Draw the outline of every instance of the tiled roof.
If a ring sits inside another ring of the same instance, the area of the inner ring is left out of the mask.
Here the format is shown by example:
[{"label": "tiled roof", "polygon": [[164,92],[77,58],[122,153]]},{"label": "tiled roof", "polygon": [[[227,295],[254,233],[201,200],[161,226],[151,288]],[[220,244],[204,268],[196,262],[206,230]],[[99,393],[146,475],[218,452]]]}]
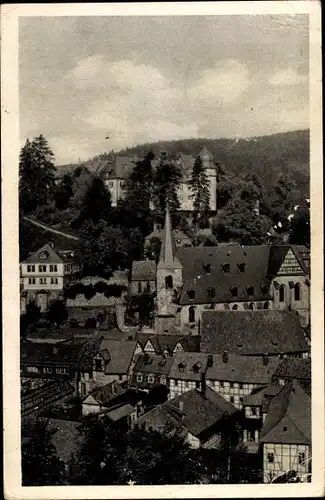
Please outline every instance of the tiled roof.
[{"label": "tiled roof", "polygon": [[133,261],[132,266],[131,280],[135,281],[149,281],[156,280],[156,262],[149,260],[144,260],[140,261]]},{"label": "tiled roof", "polygon": [[303,358],[287,357],[282,360],[278,365],[274,373],[274,377],[282,378],[295,379],[302,379],[311,380],[311,358]]},{"label": "tiled roof", "polygon": [[106,374],[127,374],[133,357],[136,345],[136,341],[130,340],[119,340],[103,339],[100,344],[99,351],[106,349],[110,355],[110,359],[107,363],[105,369]]},{"label": "tiled roof", "polygon": [[[180,300],[180,304],[201,304],[223,302],[270,300],[269,283],[266,277],[269,254],[269,247],[264,245],[246,247],[231,245],[212,247],[185,247],[177,249],[176,254],[183,266],[183,285]],[[189,299],[188,290],[194,290],[195,294],[194,299]],[[214,296],[209,295],[209,289],[214,289]],[[250,296],[248,287],[254,287]]]},{"label": "tiled roof", "polygon": [[173,379],[200,381],[202,377],[202,374],[205,374],[207,366],[207,355],[203,353],[178,352],[174,354],[173,363],[172,367],[170,371],[170,378]]},{"label": "tiled roof", "polygon": [[204,431],[205,431],[225,417],[231,415],[237,411],[237,410],[234,406],[213,390],[207,387],[204,395],[199,391],[195,389],[184,393],[168,401],[164,405],[168,407],[173,407],[180,408],[180,403],[182,403],[181,411],[185,414],[181,422],[183,426],[187,428],[190,433],[195,436],[199,436]]},{"label": "tiled roof", "polygon": [[215,380],[246,383],[268,384],[271,380],[273,374],[279,362],[278,359],[270,357],[267,361],[267,365],[264,365],[264,361],[260,356],[256,357],[252,356],[242,356],[229,353],[227,363],[223,362],[223,354],[217,354],[211,355],[212,359],[212,366],[207,368],[206,375],[206,380]]},{"label": "tiled roof", "polygon": [[201,348],[202,352],[213,353],[220,353],[226,351],[241,354],[257,355],[302,352],[308,352],[309,348],[305,338],[304,332],[297,316],[290,312],[284,311],[258,310],[260,311],[238,311],[235,313],[231,311],[203,311],[201,325]]},{"label": "tiled roof", "polygon": [[162,354],[166,349],[170,355],[172,354],[178,342],[180,343],[185,352],[200,352],[200,336],[181,336],[176,334],[174,335],[170,334],[166,335],[162,334],[148,334],[140,332],[135,334],[135,338],[143,349],[148,341],[149,339],[155,351],[156,354]]},{"label": "tiled roof", "polygon": [[285,385],[282,390],[272,400],[269,405],[267,415],[261,433],[261,442],[266,443],[299,444],[311,444],[311,400],[309,396],[297,381],[292,381]]},{"label": "tiled roof", "polygon": [[120,419],[128,416],[133,413],[135,409],[134,406],[131,405],[127,403],[126,404],[122,404],[115,408],[109,409],[109,410],[105,412],[105,416],[109,416],[107,417],[114,422],[120,420]]},{"label": "tiled roof", "polygon": [[171,368],[173,364],[173,358],[165,358],[162,356],[144,354],[139,356],[135,364],[133,371],[135,373],[145,373],[160,374],[169,375]]},{"label": "tiled roof", "polygon": [[86,400],[91,395],[100,405],[104,405],[108,403],[112,400],[117,396],[125,392],[121,385],[114,381],[106,385],[95,389],[88,395],[83,399]]},{"label": "tiled roof", "polygon": [[269,401],[277,394],[281,391],[283,386],[273,383],[265,387],[260,388],[253,390],[253,392],[245,397],[244,397],[242,402],[243,406],[261,406],[265,407],[264,403]]},{"label": "tiled roof", "polygon": [[25,259],[22,263],[41,264],[63,263],[63,259],[55,249],[48,243],[47,243],[40,248],[40,249],[33,253]]}]

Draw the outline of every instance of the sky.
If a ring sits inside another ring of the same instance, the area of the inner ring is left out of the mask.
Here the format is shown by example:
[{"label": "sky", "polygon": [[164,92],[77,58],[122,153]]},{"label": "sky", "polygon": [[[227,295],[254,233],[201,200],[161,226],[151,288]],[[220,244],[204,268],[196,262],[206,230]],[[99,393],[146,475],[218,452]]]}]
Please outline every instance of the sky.
[{"label": "sky", "polygon": [[211,16],[150,16],[21,17],[19,25],[20,144],[42,133],[47,139],[54,153],[57,165],[86,160],[98,154],[149,142],[190,138],[241,138],[309,128],[309,49],[308,16],[215,15]]}]

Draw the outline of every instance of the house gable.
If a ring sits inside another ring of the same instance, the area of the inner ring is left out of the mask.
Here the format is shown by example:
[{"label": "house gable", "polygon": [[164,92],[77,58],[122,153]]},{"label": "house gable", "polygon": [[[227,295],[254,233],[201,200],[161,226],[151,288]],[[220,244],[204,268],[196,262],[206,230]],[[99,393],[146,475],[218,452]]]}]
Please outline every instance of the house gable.
[{"label": "house gable", "polygon": [[173,353],[180,352],[184,352],[184,350],[180,342],[177,342],[173,351]]},{"label": "house gable", "polygon": [[303,275],[305,274],[297,258],[294,254],[291,248],[290,248],[287,253],[282,264],[281,265],[277,273],[278,276],[298,275]]},{"label": "house gable", "polygon": [[88,395],[82,402],[82,404],[86,404],[90,405],[99,406],[99,404],[92,395]]},{"label": "house gable", "polygon": [[148,340],[145,345],[144,350],[144,352],[148,352],[155,353],[155,350],[150,340]]}]

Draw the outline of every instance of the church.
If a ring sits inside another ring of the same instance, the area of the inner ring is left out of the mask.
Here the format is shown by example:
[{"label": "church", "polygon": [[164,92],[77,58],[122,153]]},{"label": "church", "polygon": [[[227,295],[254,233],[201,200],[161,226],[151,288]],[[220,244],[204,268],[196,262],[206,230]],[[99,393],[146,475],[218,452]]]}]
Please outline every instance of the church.
[{"label": "church", "polygon": [[293,311],[298,316],[302,327],[307,327],[310,322],[310,252],[306,247],[293,245],[268,245],[244,246],[228,244],[212,247],[177,247],[174,240],[170,214],[167,206],[159,260],[155,267],[156,279],[156,301],[155,334],[168,334],[199,335],[203,310],[226,311],[251,311],[266,310]]}]

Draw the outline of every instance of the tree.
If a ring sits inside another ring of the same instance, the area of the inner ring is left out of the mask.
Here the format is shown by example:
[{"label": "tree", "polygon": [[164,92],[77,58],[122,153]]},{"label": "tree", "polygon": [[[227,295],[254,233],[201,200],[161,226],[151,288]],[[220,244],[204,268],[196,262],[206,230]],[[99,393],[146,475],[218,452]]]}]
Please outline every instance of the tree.
[{"label": "tree", "polygon": [[160,253],[161,243],[161,239],[157,237],[153,236],[149,241],[149,243],[146,249],[145,255],[147,259],[158,261]]},{"label": "tree", "polygon": [[62,325],[67,319],[68,317],[68,313],[67,309],[63,300],[55,300],[50,303],[49,308],[47,314],[47,318],[51,323],[55,323],[58,326]]},{"label": "tree", "polygon": [[21,337],[24,337],[29,327],[37,323],[41,316],[40,309],[41,308],[36,305],[35,301],[30,301],[26,306],[26,312],[20,316],[20,331]]},{"label": "tree", "polygon": [[309,207],[305,206],[301,206],[295,211],[291,220],[290,229],[290,243],[297,245],[304,245],[310,248],[310,212]]},{"label": "tree", "polygon": [[191,178],[189,183],[193,194],[194,199],[193,204],[193,222],[194,226],[198,228],[202,228],[209,227],[210,200],[209,181],[202,163],[201,157],[197,155],[193,168]]},{"label": "tree", "polygon": [[155,217],[155,221],[162,223],[164,222],[166,207],[168,203],[171,216],[173,227],[177,227],[179,222],[179,216],[178,211],[180,207],[177,191],[182,176],[179,166],[168,161],[166,156],[162,154],[162,156],[153,177],[153,201]]},{"label": "tree", "polygon": [[27,139],[20,153],[19,170],[19,195],[20,207],[24,213],[32,212],[36,207],[50,203],[52,201],[55,187],[55,176],[56,168],[54,164],[54,155],[48,144],[46,139],[41,135],[30,141]]},{"label": "tree", "polygon": [[66,209],[68,207],[70,198],[73,196],[73,180],[70,174],[65,174],[58,185],[55,192],[55,203],[56,207],[60,210]]},{"label": "tree", "polygon": [[51,486],[64,484],[64,479],[65,471],[64,464],[57,456],[55,447],[52,443],[53,432],[50,432],[48,428],[48,422],[43,422],[37,419],[34,423],[29,422],[28,426],[22,426],[22,451],[21,455],[22,461],[22,480],[23,486]]},{"label": "tree", "polygon": [[109,191],[100,177],[95,177],[92,181],[84,196],[83,207],[82,207],[79,219],[79,223],[83,223],[86,221],[91,221],[95,224],[98,224],[101,220],[109,222],[111,213],[111,196]]}]

